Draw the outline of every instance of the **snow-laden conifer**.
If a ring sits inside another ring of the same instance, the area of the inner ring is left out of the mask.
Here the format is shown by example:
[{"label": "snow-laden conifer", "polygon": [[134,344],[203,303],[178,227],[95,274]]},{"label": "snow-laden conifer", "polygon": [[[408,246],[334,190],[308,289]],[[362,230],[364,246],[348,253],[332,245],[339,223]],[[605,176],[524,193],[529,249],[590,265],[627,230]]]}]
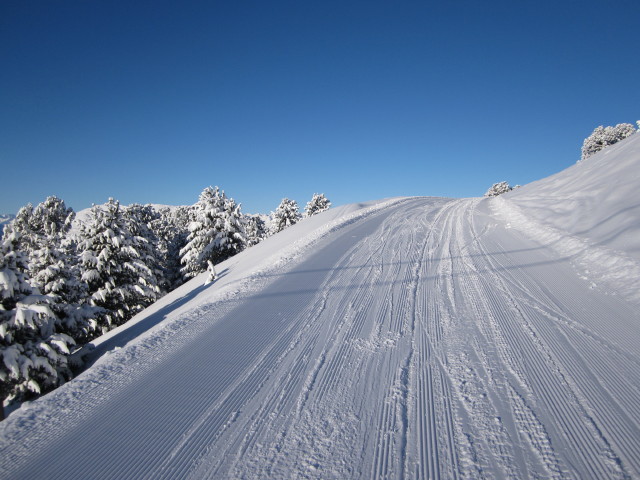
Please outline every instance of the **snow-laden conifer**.
[{"label": "snow-laden conifer", "polygon": [[75,214],[71,208],[67,208],[63,201],[57,197],[51,196],[31,210],[27,229],[22,222],[15,225],[23,239],[29,239],[22,242],[22,247],[28,257],[28,270],[31,285],[37,288],[43,294],[60,296],[64,302],[69,302],[71,296],[75,296],[77,288],[72,279],[73,275],[71,271],[74,263],[74,245],[67,237]]},{"label": "snow-laden conifer", "polygon": [[245,215],[245,228],[247,247],[255,245],[261,242],[268,234],[265,219],[260,214],[252,214],[250,215]]},{"label": "snow-laden conifer", "polygon": [[29,279],[29,284],[42,294],[48,296],[47,303],[56,316],[56,331],[70,335],[77,342],[82,342],[89,338],[95,328],[95,323],[92,319],[94,312],[81,305],[86,294],[86,285],[80,280],[74,239],[68,235],[75,214],[71,208],[66,207],[64,200],[51,196],[34,208],[29,204],[21,209],[12,227],[20,238],[16,247],[25,254],[26,266],[24,272]]},{"label": "snow-laden conifer", "polygon": [[0,245],[0,400],[5,403],[14,399],[22,400],[52,388],[71,377],[66,364],[70,346],[75,343],[72,338],[56,330],[57,318],[51,306],[53,302],[52,296],[43,295],[28,283],[27,260],[23,252],[19,250],[20,234],[10,225],[5,228]]},{"label": "snow-laden conifer", "polygon": [[189,232],[188,228],[190,223],[190,212],[193,206],[181,206],[172,209],[168,208],[163,208],[159,210],[159,217],[151,223],[151,227],[157,239],[157,252],[163,272],[163,282],[161,287],[169,291],[175,288],[183,283],[185,277],[181,271],[182,266],[181,262],[180,251],[187,243],[187,239]]},{"label": "snow-laden conifer", "polygon": [[187,277],[193,277],[206,270],[210,260],[214,265],[238,253],[246,247],[246,241],[241,206],[231,198],[227,198],[224,192],[217,187],[207,187],[201,194],[197,203],[192,210],[192,220],[189,226],[189,233],[186,244],[180,251],[183,274]]},{"label": "snow-laden conifer", "polygon": [[312,199],[306,204],[304,213],[304,217],[309,217],[322,212],[330,208],[331,202],[326,198],[324,194],[320,193],[321,194],[314,193]]},{"label": "snow-laden conifer", "polygon": [[110,199],[106,204],[92,207],[89,221],[81,227],[78,247],[83,281],[87,283],[90,297],[88,303],[92,306],[102,308],[102,313],[98,321],[103,332],[121,324],[156,300],[159,291],[154,274],[141,257],[141,253],[147,248],[147,241],[141,237],[133,235],[117,201]]},{"label": "snow-laden conifer", "polygon": [[276,211],[271,213],[270,231],[273,235],[298,222],[301,218],[297,202],[295,200],[291,200],[287,198],[283,198]]},{"label": "snow-laden conifer", "polygon": [[632,124],[627,123],[623,123],[615,126],[606,126],[608,127],[599,126],[595,128],[591,135],[584,140],[581,152],[581,161],[589,157],[603,149],[620,141],[632,135],[636,130]]},{"label": "snow-laden conifer", "polygon": [[165,279],[162,265],[165,259],[162,251],[159,247],[160,240],[154,229],[158,224],[161,215],[150,205],[131,204],[123,209],[123,213],[129,231],[133,238],[134,242],[137,246],[138,257],[151,271],[154,277],[154,282],[160,289],[161,293],[166,293],[169,289],[168,283]]}]

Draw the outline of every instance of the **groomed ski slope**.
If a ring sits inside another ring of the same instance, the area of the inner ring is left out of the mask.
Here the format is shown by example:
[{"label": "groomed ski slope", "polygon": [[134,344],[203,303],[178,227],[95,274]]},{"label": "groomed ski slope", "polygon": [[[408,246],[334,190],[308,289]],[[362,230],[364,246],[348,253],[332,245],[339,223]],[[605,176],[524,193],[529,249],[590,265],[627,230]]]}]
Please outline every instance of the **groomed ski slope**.
[{"label": "groomed ski slope", "polygon": [[[202,287],[203,277],[170,294],[128,325],[96,343],[93,356],[99,360],[77,379],[17,411],[0,425],[0,477],[14,479],[148,478],[636,478],[640,476],[640,305],[633,291],[618,291],[620,282],[636,283],[634,255],[561,228],[562,221],[550,226],[534,215],[527,216],[526,200],[537,193],[535,183],[498,199],[400,198],[369,205],[343,207],[304,221],[220,265],[221,279]],[[571,168],[578,173],[599,163],[605,170],[619,150],[638,144],[640,135],[612,147],[614,157],[599,154]],[[570,242],[580,242],[582,250],[568,253]],[[629,168],[638,168],[637,148]],[[617,216],[627,220],[633,208]],[[631,270],[615,271],[622,264]]]}]

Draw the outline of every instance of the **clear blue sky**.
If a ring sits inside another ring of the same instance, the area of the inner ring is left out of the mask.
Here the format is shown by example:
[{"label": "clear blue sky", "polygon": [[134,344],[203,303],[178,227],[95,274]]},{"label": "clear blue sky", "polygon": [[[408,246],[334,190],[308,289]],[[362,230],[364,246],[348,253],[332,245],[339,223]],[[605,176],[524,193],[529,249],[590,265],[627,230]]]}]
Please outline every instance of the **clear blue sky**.
[{"label": "clear blue sky", "polygon": [[324,192],[335,205],[399,195],[480,196],[496,181],[525,184],[568,167],[579,158],[582,141],[596,126],[640,120],[640,1],[623,1],[397,1],[271,1],[3,0],[0,4],[0,213],[15,213],[20,206],[56,194],[77,211],[113,197],[124,203],[193,204],[204,187],[217,184],[243,205],[244,212],[269,212],[286,196],[304,205],[314,192]]}]

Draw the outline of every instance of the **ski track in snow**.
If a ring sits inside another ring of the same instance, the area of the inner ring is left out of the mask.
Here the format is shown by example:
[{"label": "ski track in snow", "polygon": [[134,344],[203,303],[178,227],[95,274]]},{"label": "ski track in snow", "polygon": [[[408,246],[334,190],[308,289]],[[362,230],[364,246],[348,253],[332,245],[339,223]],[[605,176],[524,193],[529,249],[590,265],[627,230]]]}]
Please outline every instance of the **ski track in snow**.
[{"label": "ski track in snow", "polygon": [[45,398],[57,410],[39,423],[36,406],[18,411],[1,425],[0,476],[13,479],[130,478],[319,478],[442,479],[485,478],[635,478],[640,476],[640,313],[633,300],[592,289],[570,260],[511,228],[493,211],[491,200],[413,198],[398,202],[335,229],[332,236],[308,248],[290,265],[246,292],[196,308],[143,343],[134,343],[115,354],[126,360],[115,365],[104,359],[73,383],[85,379],[81,398],[75,398],[63,388]]}]

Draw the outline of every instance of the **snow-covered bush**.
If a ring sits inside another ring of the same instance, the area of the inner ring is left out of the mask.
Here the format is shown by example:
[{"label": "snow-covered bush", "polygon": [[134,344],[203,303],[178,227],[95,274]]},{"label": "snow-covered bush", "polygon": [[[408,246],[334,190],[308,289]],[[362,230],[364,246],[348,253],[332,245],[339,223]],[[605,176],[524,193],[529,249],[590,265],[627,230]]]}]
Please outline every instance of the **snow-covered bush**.
[{"label": "snow-covered bush", "polygon": [[273,234],[277,233],[298,222],[301,216],[300,215],[297,201],[284,198],[281,202],[276,211],[271,213],[270,229],[270,233]]},{"label": "snow-covered bush", "polygon": [[599,126],[595,128],[591,135],[584,140],[581,152],[581,161],[589,157],[603,149],[620,141],[632,135],[636,130],[632,124],[627,123],[623,123],[615,126],[606,126],[608,127]]},{"label": "snow-covered bush", "polygon": [[315,193],[310,201],[306,204],[304,213],[304,217],[309,217],[322,212],[330,208],[331,202],[326,198],[324,194],[319,194]]},{"label": "snow-covered bush", "polygon": [[512,189],[506,181],[493,184],[489,189],[483,196],[488,197],[497,196],[506,193],[512,190]]}]

